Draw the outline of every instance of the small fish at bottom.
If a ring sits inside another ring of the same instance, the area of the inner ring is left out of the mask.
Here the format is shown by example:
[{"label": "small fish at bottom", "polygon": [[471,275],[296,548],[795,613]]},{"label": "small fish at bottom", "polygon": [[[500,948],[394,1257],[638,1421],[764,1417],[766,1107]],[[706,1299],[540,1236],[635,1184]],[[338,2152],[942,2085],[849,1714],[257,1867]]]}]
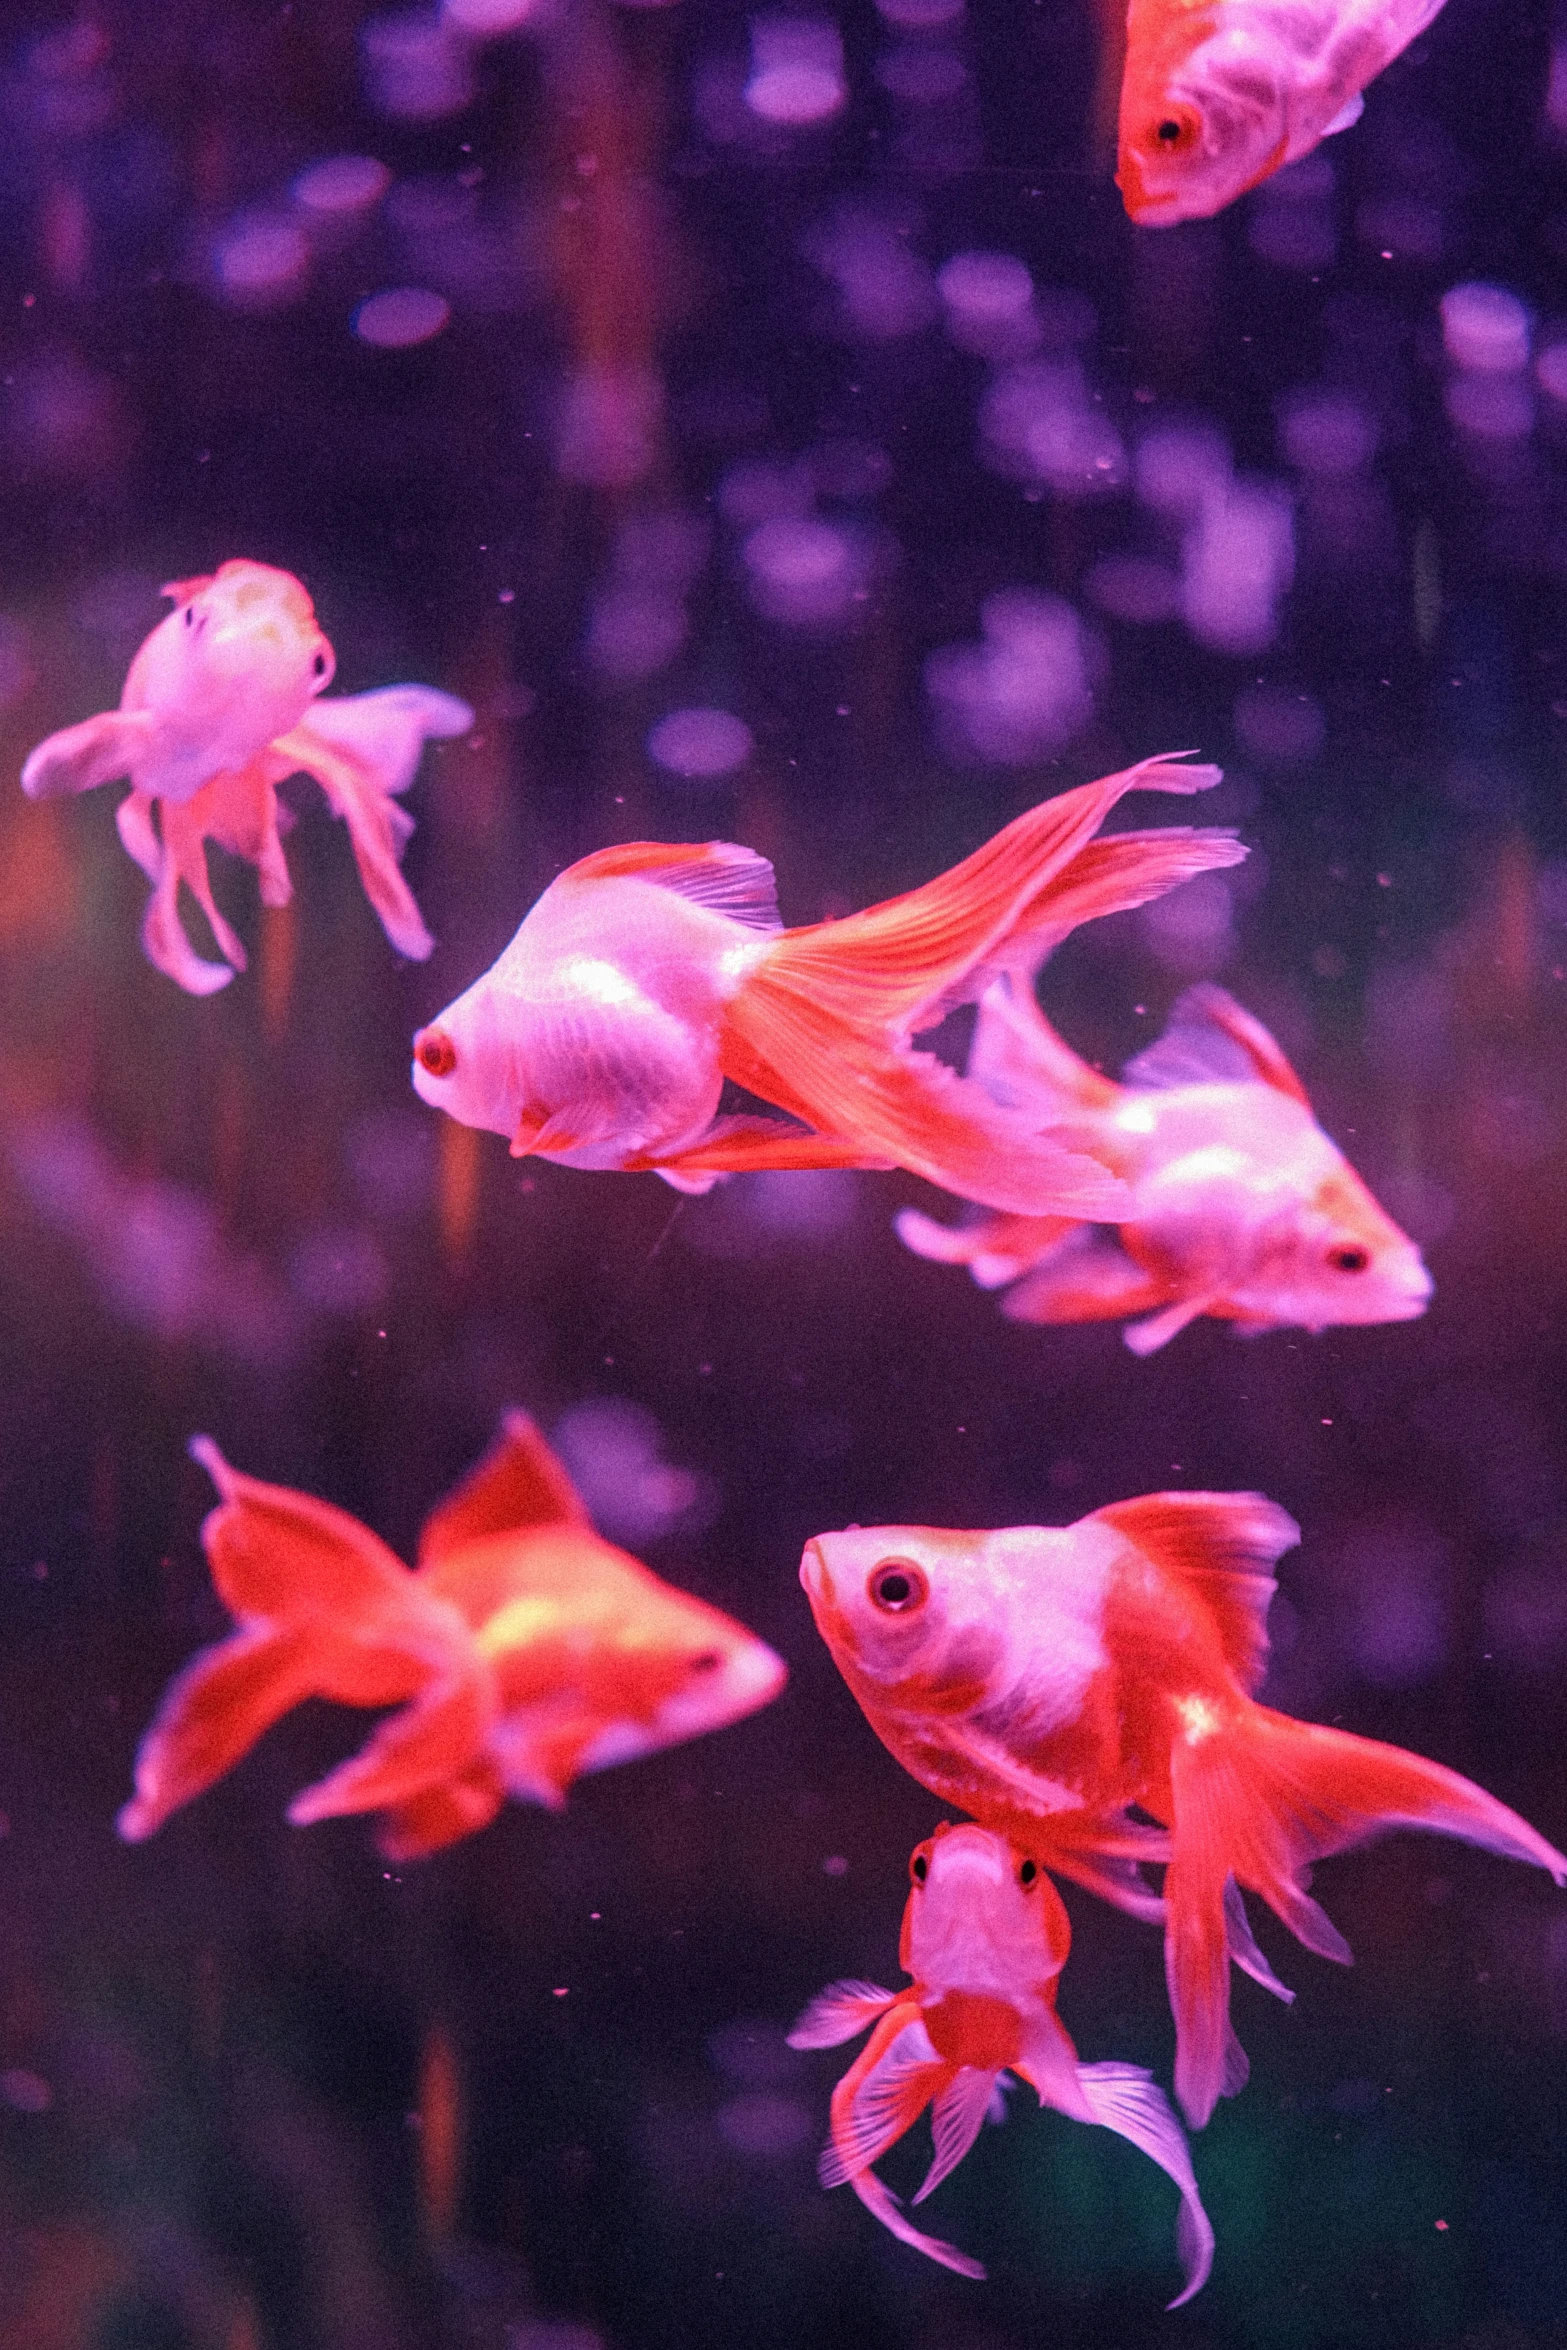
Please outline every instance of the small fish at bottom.
[{"label": "small fish at bottom", "polygon": [[1181,2191],[1176,2241],[1186,2281],[1172,2308],[1192,2299],[1208,2277],[1215,2245],[1182,2129],[1148,2072],[1125,2063],[1082,2064],[1056,2010],[1057,1982],[1068,1952],[1071,1931],[1059,1894],[1033,1858],[982,1827],[943,1825],[913,1852],[899,1963],[914,1980],[900,1993],[855,1980],[833,1983],[809,2005],[788,2037],[798,2050],[837,2045],[873,2025],[871,2039],[833,2093],[830,2137],[818,2167],[825,2187],[850,2182],[863,2203],[902,2241],[961,2274],[982,2278],[984,2267],[956,2248],[913,2227],[871,2165],[931,2106],[935,2158],[913,2201],[922,2202],[967,2154],[986,2118],[1004,2118],[1004,2076],[1014,2073],[1034,2089],[1041,2103],[1129,2139],[1164,2169]]}]

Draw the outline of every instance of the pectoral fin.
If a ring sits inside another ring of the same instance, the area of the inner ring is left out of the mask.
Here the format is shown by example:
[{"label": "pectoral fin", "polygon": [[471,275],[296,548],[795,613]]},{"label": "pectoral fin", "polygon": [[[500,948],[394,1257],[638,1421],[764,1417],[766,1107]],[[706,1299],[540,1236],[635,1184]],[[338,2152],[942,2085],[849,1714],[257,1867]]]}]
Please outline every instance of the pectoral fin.
[{"label": "pectoral fin", "polygon": [[640,1155],[625,1162],[629,1170],[652,1169],[679,1188],[704,1189],[722,1173],[817,1170],[827,1168],[890,1169],[893,1160],[870,1154],[861,1146],[833,1135],[816,1133],[758,1116],[738,1115],[719,1119],[700,1142],[671,1155]]},{"label": "pectoral fin", "polygon": [[287,1815],[293,1825],[311,1824],[327,1817],[400,1807],[452,1780],[464,1778],[478,1760],[496,1711],[493,1675],[471,1645],[453,1610],[452,1619],[463,1645],[412,1703],[381,1724],[361,1751],[293,1800]]},{"label": "pectoral fin", "polygon": [[40,799],[81,793],[119,777],[133,776],[152,746],[154,721],[149,713],[117,711],[98,715],[49,736],[32,751],[21,771],[21,786],[29,798]]},{"label": "pectoral fin", "polygon": [[1011,1320],[1049,1324],[1114,1319],[1162,1304],[1168,1296],[1167,1288],[1134,1262],[1111,1232],[1091,1227],[1080,1227],[1036,1263],[1031,1273],[1004,1297],[1002,1311]]}]

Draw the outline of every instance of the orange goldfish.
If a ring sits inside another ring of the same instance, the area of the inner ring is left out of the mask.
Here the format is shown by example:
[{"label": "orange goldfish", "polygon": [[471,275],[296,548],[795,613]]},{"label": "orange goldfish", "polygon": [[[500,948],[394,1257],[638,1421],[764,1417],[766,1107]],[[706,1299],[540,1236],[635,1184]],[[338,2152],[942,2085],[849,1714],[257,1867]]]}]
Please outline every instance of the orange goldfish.
[{"label": "orange goldfish", "polygon": [[1118,181],[1129,215],[1141,225],[1159,226],[1213,215],[1282,166],[1304,157],[1324,138],[1349,127],[1361,117],[1364,88],[1434,20],[1444,0],[1129,0],[1120,108]]},{"label": "orange goldfish", "polygon": [[968,1072],[1004,1105],[1027,1110],[1124,1178],[1128,1197],[1114,1233],[1066,1218],[999,1217],[953,1229],[909,1208],[895,1220],[900,1237],[919,1256],[966,1264],[984,1288],[1019,1282],[1002,1303],[1011,1320],[1057,1323],[1146,1315],[1123,1332],[1131,1351],[1147,1356],[1204,1314],[1234,1321],[1245,1330],[1381,1323],[1423,1314],[1433,1286],[1417,1247],[1389,1218],[1314,1119],[1302,1084],[1268,1031],[1218,986],[1201,984],[1178,999],[1163,1037],[1128,1064],[1120,1086],[1091,1069],[1055,1033],[1026,988],[1001,981],[982,999]]},{"label": "orange goldfish", "polygon": [[[1026,812],[952,871],[903,896],[842,920],[783,930],[769,862],[741,846],[637,843],[600,851],[568,869],[542,894],[495,965],[414,1039],[413,1085],[423,1100],[467,1124],[511,1136],[512,1151],[589,1169],[653,1169],[680,1190],[706,1191],[720,1174],[741,1169],[903,1165],[986,1204],[1019,1212],[1096,1212],[1123,1195],[1117,1177],[996,1103],[907,1040],[1017,959],[1031,966],[1077,922],[1150,899],[1186,876],[1246,854],[1229,833],[1185,829],[1093,839],[1103,818],[1130,789],[1191,793],[1218,781],[1218,770],[1154,759]],[[716,1115],[727,1078],[800,1121]]]},{"label": "orange goldfish", "polygon": [[238,1762],[274,1721],[312,1695],[365,1707],[401,1706],[355,1755],[293,1801],[288,1816],[296,1825],[353,1812],[381,1811],[380,1849],[391,1859],[419,1857],[486,1825],[507,1795],[558,1809],[577,1776],[663,1749],[745,1717],[779,1693],[787,1668],[772,1650],[720,1611],[670,1586],[597,1534],[563,1467],[526,1413],[508,1412],[490,1452],[426,1521],[412,1573],[360,1522],[322,1500],[237,1473],[207,1437],[190,1445],[221,1495],[201,1531],[214,1582],[238,1624],[232,1636],[199,1654],[172,1682],[137,1752],[134,1795],[118,1818],[121,1836],[138,1842]]},{"label": "orange goldfish", "polygon": [[[1540,1866],[1567,1883],[1567,1859],[1517,1815],[1455,1772],[1389,1745],[1291,1719],[1252,1700],[1266,1661],[1273,1564],[1299,1537],[1285,1511],[1257,1495],[1165,1492],[1107,1506],[1069,1527],[963,1532],[914,1527],[853,1528],[807,1542],[800,1572],[820,1632],[876,1734],[920,1783],[1035,1858],[1146,1916],[1152,1902],[1132,1881],[1138,1859],[1164,1858],[1165,1965],[1177,2030],[1176,2093],[1194,2126],[1246,2079],[1246,2062],[1228,2022],[1229,1962],[1287,1999],[1252,1937],[1238,1888],[1252,1888],[1309,1949],[1346,1962],[1349,1948],[1302,1884],[1309,1863],[1395,1825],[1428,1828]],[[1127,1818],[1134,1804],[1169,1831],[1159,1836]]]},{"label": "orange goldfish", "polygon": [[935,2159],[913,2201],[922,2202],[969,2151],[987,2115],[1002,2119],[1001,2082],[1010,2071],[1032,2086],[1041,2102],[1083,2122],[1098,2123],[1131,2140],[1165,2170],[1182,2192],[1176,2238],[1186,2280],[1173,2308],[1194,2297],[1210,2271],[1214,2242],[1180,2126],[1147,2071],[1122,2063],[1081,2064],[1056,2011],[1056,1984],[1068,1952],[1071,1931],[1059,1894],[1034,1859],[982,1827],[943,1825],[913,1852],[899,1963],[914,1980],[900,1993],[859,1981],[834,1982],[809,2005],[788,2037],[801,2050],[836,2045],[874,2024],[871,2040],[833,2093],[831,2135],[818,2166],[824,2186],[848,2182],[897,2238],[964,2275],[984,2277],[980,2263],[912,2226],[871,2166],[931,2105]]},{"label": "orange goldfish", "polygon": [[[214,903],[205,858],[208,838],[258,866],[263,903],[286,905],[292,890],[281,844],[277,786],[298,770],[312,774],[348,830],[364,888],[394,947],[419,960],[433,944],[398,866],[413,823],[393,799],[412,779],[425,738],[461,735],[473,722],[468,705],[432,688],[404,685],[318,703],[336,667],[305,587],[289,573],[241,558],[223,563],[214,575],[170,583],[162,591],[176,607],[148,636],[130,663],[119,707],[53,734],[35,748],[22,768],[22,789],[34,799],[81,792],[125,775],[133,787],[116,814],[122,843],[154,885],[141,936],[147,958],[191,994],[210,995],[246,966],[244,949]],[[199,957],[179,919],[178,892],[183,881],[205,914],[225,962]]]}]

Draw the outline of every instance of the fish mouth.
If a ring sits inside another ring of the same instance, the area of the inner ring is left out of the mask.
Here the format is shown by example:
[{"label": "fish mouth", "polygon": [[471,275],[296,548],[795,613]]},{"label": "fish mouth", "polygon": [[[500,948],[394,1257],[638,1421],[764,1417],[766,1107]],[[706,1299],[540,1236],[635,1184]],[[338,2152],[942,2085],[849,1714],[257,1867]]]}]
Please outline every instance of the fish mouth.
[{"label": "fish mouth", "polygon": [[800,1567],[800,1581],[813,1605],[818,1602],[829,1603],[832,1597],[832,1580],[818,1538],[812,1538],[805,1544]]}]

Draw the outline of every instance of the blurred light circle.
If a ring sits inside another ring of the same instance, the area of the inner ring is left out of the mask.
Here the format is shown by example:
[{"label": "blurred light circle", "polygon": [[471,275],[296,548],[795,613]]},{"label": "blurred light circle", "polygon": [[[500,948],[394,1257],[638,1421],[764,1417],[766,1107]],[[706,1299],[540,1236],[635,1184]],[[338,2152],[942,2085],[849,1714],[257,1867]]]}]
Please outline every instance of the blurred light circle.
[{"label": "blurred light circle", "polygon": [[1547,345],[1539,354],[1535,366],[1535,375],[1541,389],[1555,402],[1567,405],[1567,340],[1562,340]]},{"label": "blurred light circle", "polygon": [[1282,419],[1282,442],[1290,462],[1308,474],[1328,477],[1349,475],[1363,468],[1374,455],[1379,435],[1377,425],[1364,406],[1349,393],[1323,388],[1297,393],[1286,402]]},{"label": "blurred light circle", "polygon": [[389,168],[377,159],[360,155],[344,155],[328,158],[307,168],[296,177],[292,191],[296,202],[308,212],[328,216],[340,216],[365,210],[379,202],[393,179]]},{"label": "blurred light circle", "polygon": [[1455,366],[1470,373],[1510,375],[1522,372],[1529,362],[1530,316],[1523,302],[1505,287],[1473,280],[1451,288],[1440,300],[1444,345]]},{"label": "blurred light circle", "polygon": [[1033,295],[1033,278],[1025,263],[1011,254],[977,250],[955,254],[937,271],[937,286],[946,307],[967,320],[990,322],[1015,319],[1029,309]]},{"label": "blurred light circle", "polygon": [[442,0],[442,14],[447,22],[481,38],[498,36],[515,29],[539,13],[540,0]]},{"label": "blurred light circle", "polygon": [[1449,419],[1461,431],[1483,441],[1502,442],[1526,438],[1534,423],[1534,403],[1527,385],[1512,375],[1463,374],[1448,383],[1443,399]]},{"label": "blurred light circle", "polygon": [[302,289],[309,267],[310,247],[299,224],[281,215],[253,214],[241,216],[219,235],[214,250],[215,272],[221,294],[235,305],[265,307],[286,302]]},{"label": "blurred light circle", "polygon": [[1213,490],[1227,485],[1232,470],[1228,440],[1217,426],[1205,424],[1170,425],[1152,429],[1140,440],[1135,457],[1135,483],[1138,500],[1155,511],[1175,515],[1194,513]]},{"label": "blurred light circle", "polygon": [[710,707],[691,707],[671,712],[652,726],[645,741],[648,754],[657,765],[674,774],[691,779],[717,778],[734,772],[751,756],[753,735],[742,720],[728,712]]},{"label": "blurred light circle", "polygon": [[360,305],[353,317],[353,331],[361,341],[383,349],[405,349],[430,340],[444,329],[450,319],[450,306],[443,296],[425,288],[404,287],[385,290],[372,296]]},{"label": "blurred light circle", "polygon": [[753,113],[768,121],[784,125],[803,125],[827,119],[844,107],[847,93],[841,76],[829,66],[800,61],[774,65],[752,75],[745,86],[745,102]]},{"label": "blurred light circle", "polygon": [[371,104],[384,114],[412,121],[433,121],[466,108],[476,95],[472,61],[466,45],[433,13],[411,11],[370,18],[359,28],[367,92]]}]

